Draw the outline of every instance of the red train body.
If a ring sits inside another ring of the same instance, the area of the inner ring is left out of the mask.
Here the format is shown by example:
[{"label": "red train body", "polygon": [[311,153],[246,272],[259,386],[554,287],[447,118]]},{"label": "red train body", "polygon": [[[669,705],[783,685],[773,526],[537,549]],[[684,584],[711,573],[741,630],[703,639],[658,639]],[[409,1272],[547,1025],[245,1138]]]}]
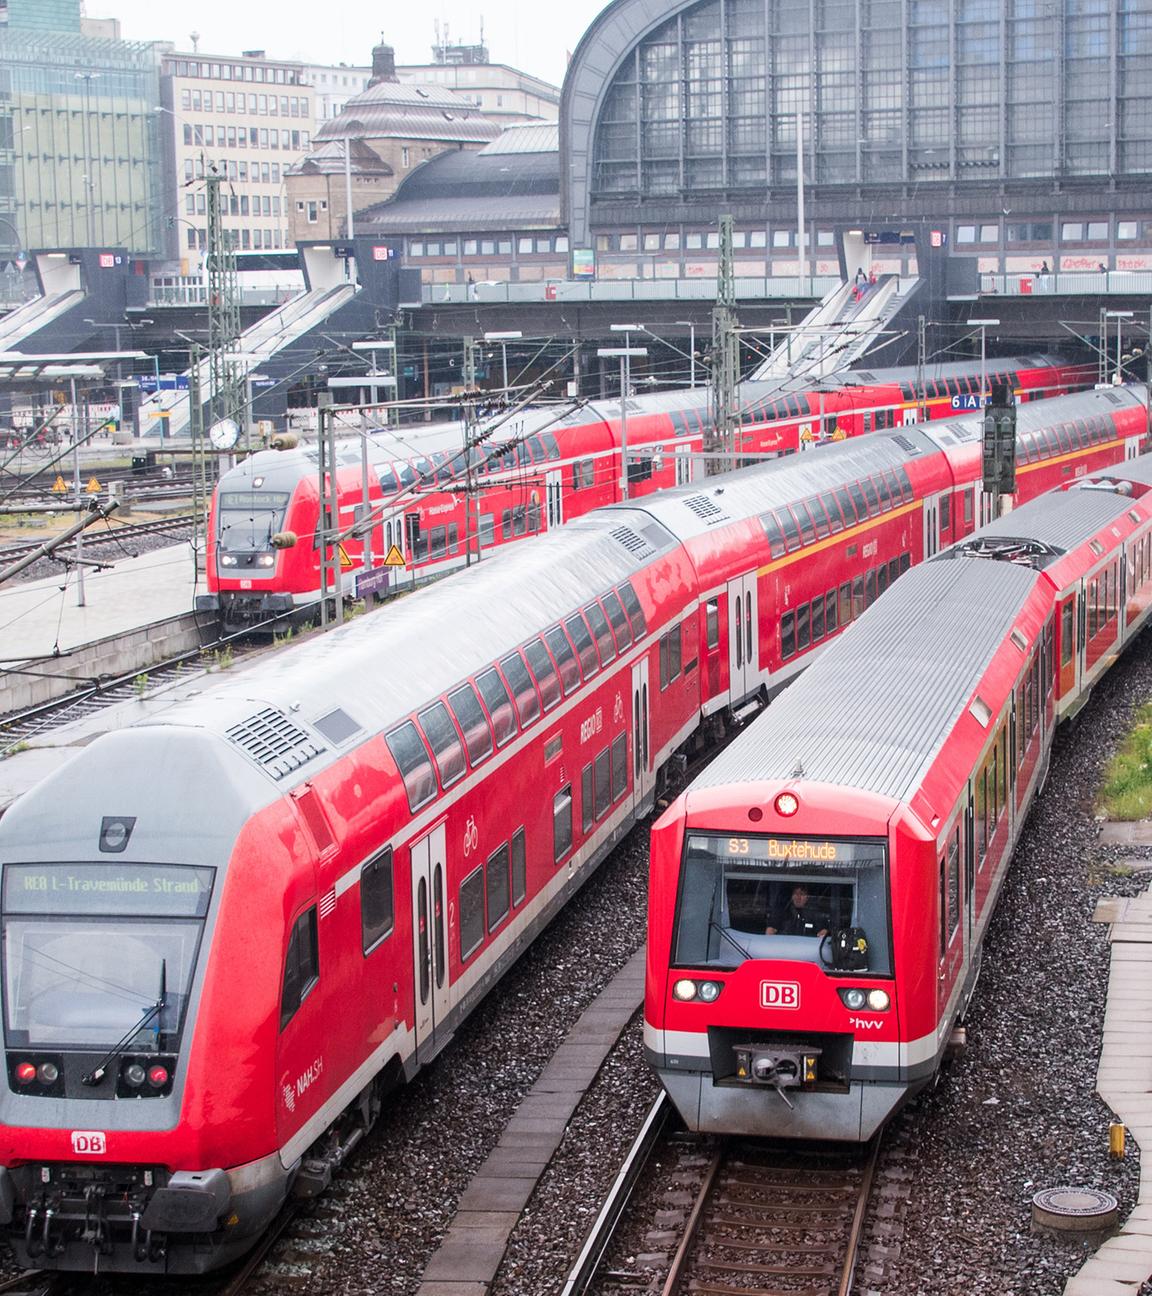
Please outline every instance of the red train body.
[{"label": "red train body", "polygon": [[646,1053],[690,1129],[808,1139],[864,1140],[939,1070],[976,981],[984,936],[1024,819],[1044,776],[1056,723],[1082,705],[1096,682],[1148,621],[1152,600],[1152,457],[1144,456],[1025,505],[919,568],[724,752],[661,818],[652,832],[645,1028]]},{"label": "red train body", "polygon": [[[478,504],[464,491],[463,425],[378,430],[371,438],[368,501],[380,516],[368,542],[351,535],[338,551],[339,585],[350,596],[444,575],[478,557],[554,528],[562,522],[621,500],[621,434],[618,403],[602,400],[563,417],[546,410],[532,410],[500,430],[492,447],[473,451]],[[318,466],[315,449],[259,452],[222,476],[214,496],[207,555],[208,594],[198,597],[198,610],[217,613],[228,630],[255,626],[319,601],[321,555],[314,540],[319,518]],[[913,369],[864,370],[846,374],[818,388],[789,391],[764,383],[743,383],[737,456],[788,455],[806,447],[931,418],[951,417],[978,397],[979,369],[970,362],[932,368],[918,397]],[[630,496],[636,498],[698,478],[709,401],[705,389],[633,397],[628,418]],[[1011,381],[1021,400],[1064,394],[1091,384],[1095,370],[1042,355],[989,362],[987,377]],[[365,503],[360,444],[349,441],[338,452],[339,527],[350,528]],[[401,573],[383,562],[395,546],[408,563]],[[292,548],[278,547],[272,537],[295,536]]]},{"label": "red train body", "polygon": [[[978,419],[884,432],[599,512],[315,640],[299,644],[89,745],[0,819],[6,1085],[0,1087],[0,1213],[20,1262],[38,1267],[180,1273],[209,1270],[243,1251],[288,1193],[317,1193],[373,1121],[388,1090],[438,1054],[464,1017],[654,800],[668,766],[716,715],[760,704],[845,627],[902,570],[975,529]],[[1145,406],[1133,393],[1107,390],[1029,405],[1019,412],[1021,499],[1133,454],[1144,438]]]}]

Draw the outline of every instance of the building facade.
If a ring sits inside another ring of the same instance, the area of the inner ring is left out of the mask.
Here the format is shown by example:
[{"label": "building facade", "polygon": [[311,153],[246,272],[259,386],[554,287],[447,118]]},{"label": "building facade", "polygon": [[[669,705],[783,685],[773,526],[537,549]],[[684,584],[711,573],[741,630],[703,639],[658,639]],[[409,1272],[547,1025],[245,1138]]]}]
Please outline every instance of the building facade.
[{"label": "building facade", "polygon": [[536,120],[556,121],[559,112],[560,90],[549,83],[508,66],[486,62],[453,62],[398,66],[396,71],[400,81],[445,87],[501,126]]},{"label": "building facade", "polygon": [[362,92],[368,86],[372,73],[372,68],[340,64],[336,65],[305,65],[303,69],[303,82],[312,88],[315,117],[315,131],[319,131],[325,123],[339,115],[348,99]]}]

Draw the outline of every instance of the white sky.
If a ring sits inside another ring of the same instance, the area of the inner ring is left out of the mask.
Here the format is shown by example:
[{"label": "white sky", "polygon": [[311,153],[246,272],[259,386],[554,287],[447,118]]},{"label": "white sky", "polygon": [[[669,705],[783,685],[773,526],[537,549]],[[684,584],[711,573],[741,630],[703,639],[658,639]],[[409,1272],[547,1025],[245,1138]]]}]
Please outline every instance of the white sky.
[{"label": "white sky", "polygon": [[568,54],[574,51],[585,29],[607,0],[564,0],[563,4],[541,0],[434,0],[428,5],[390,0],[371,6],[352,0],[338,0],[331,8],[313,3],[286,4],[265,0],[199,0],[195,6],[157,4],[155,0],[86,0],[85,9],[90,16],[120,18],[124,38],[132,40],[172,40],[180,50],[191,50],[190,33],[198,32],[203,53],[238,55],[243,49],[264,49],[269,56],[323,63],[370,64],[370,50],[382,37],[396,48],[398,62],[430,62],[435,20],[449,27],[452,40],[468,44],[478,39],[481,16],[491,58],[561,85]]}]

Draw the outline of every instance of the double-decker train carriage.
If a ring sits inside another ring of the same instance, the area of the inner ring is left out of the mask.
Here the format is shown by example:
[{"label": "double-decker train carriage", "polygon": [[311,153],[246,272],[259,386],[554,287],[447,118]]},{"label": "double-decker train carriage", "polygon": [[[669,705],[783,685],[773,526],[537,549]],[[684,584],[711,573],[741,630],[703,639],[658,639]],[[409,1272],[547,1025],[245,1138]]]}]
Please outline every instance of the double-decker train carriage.
[{"label": "double-decker train carriage", "polygon": [[[715,716],[759,701],[834,637],[901,568],[972,530],[963,502],[971,490],[975,419],[887,432],[753,468],[589,516],[318,639],[294,645],[125,729],[99,737],[0,819],[0,867],[6,1084],[0,1087],[0,1215],[20,1262],[39,1267],[181,1273],[206,1271],[243,1251],[289,1192],[316,1193],[373,1121],[387,1090],[439,1053],[463,1017],[654,800],[670,763]],[[1129,391],[1102,391],[1034,405],[1020,414],[1022,460],[1058,426],[1075,429],[1020,468],[1021,492],[1068,479],[1099,455],[1121,464],[1144,407]]]},{"label": "double-decker train carriage", "polygon": [[[464,424],[377,430],[369,438],[368,502],[378,517],[368,536],[347,535],[337,553],[338,586],[347,596],[442,575],[479,557],[621,499],[622,434],[619,401],[596,401],[568,414],[532,408],[508,422],[487,443],[467,449]],[[322,559],[316,539],[320,515],[317,451],[307,447],[257,453],[222,476],[214,495],[207,556],[208,593],[197,598],[198,610],[218,615],[228,630],[269,625],[278,617],[315,606],[319,598]],[[824,442],[956,414],[956,406],[979,400],[980,370],[967,362],[932,367],[920,388],[913,368],[858,371],[793,391],[757,381],[741,384],[736,458],[784,455]],[[629,495],[635,497],[694,480],[709,417],[708,392],[702,388],[631,397],[628,403]],[[1065,393],[1089,385],[1095,372],[1046,355],[989,361],[985,380],[1010,382],[1022,401]],[[331,526],[347,531],[364,513],[363,448],[358,440],[339,444],[336,477],[338,509]],[[402,576],[384,563],[395,547],[407,564]]]},{"label": "double-decker train carriage", "polygon": [[985,933],[1022,824],[1045,773],[1055,725],[1081,705],[1095,683],[1148,620],[1152,583],[1152,458],[1145,456],[1024,505],[913,571],[696,779],[654,827],[651,848],[645,1034],[647,1056],[690,1129],[805,1139],[866,1140],[902,1102],[936,1075],[974,987]]}]

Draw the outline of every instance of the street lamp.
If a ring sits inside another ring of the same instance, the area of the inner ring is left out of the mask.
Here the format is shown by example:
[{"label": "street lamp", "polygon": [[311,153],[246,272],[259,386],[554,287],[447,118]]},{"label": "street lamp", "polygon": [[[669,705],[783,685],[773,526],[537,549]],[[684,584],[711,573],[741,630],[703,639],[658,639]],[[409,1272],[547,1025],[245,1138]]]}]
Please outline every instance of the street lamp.
[{"label": "street lamp", "polygon": [[[1104,310],[1105,321],[1113,318],[1116,322],[1116,368],[1112,379],[1113,385],[1119,385],[1123,382],[1122,373],[1121,351],[1122,345],[1122,321],[1133,317],[1133,311],[1111,310]],[[1105,350],[1105,364],[1107,361],[1107,355]]]},{"label": "street lamp", "polygon": [[690,387],[695,389],[696,383],[696,359],[695,336],[695,325],[694,321],[688,320],[678,320],[673,322],[678,326],[687,326],[690,331]]},{"label": "street lamp", "polygon": [[485,341],[495,341],[500,343],[502,356],[503,384],[504,391],[508,390],[508,376],[506,346],[507,341],[517,340],[523,337],[522,331],[521,330],[505,331],[485,332],[483,336]]},{"label": "street lamp", "polygon": [[632,347],[627,344],[631,331],[640,331],[643,326],[636,324],[614,325],[609,326],[613,332],[625,332],[626,344],[623,348],[599,348],[596,355],[601,358],[620,358],[621,476],[620,481],[621,500],[629,499],[627,422],[627,401],[630,390],[630,363],[632,357],[646,357],[648,352],[646,347]]},{"label": "street lamp", "polygon": [[1000,327],[1000,319],[968,319],[967,325],[980,328],[981,351],[980,356],[980,395],[981,407],[983,407],[986,397],[986,329],[992,327]]}]

